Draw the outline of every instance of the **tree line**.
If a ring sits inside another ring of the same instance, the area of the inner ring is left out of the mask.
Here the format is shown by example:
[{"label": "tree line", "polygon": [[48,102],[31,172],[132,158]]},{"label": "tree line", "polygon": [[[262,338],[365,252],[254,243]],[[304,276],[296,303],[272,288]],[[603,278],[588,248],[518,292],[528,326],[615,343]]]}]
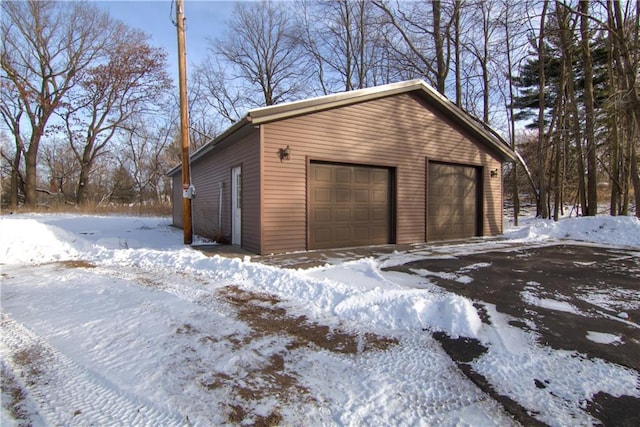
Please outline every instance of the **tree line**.
[{"label": "tree line", "polygon": [[165,149],[170,144],[170,117],[164,107],[171,99],[171,81],[166,71],[166,52],[149,44],[147,35],[114,19],[94,5],[81,2],[23,1],[2,2],[1,55],[1,83],[2,99],[0,106],[4,127],[2,135],[2,175],[3,205],[35,207],[40,196],[47,195],[63,202],[81,204],[121,198],[134,200],[119,190],[126,180],[140,198],[162,199],[162,177],[166,170]]},{"label": "tree line", "polygon": [[[188,86],[192,150],[202,146],[252,108],[416,78],[423,79],[456,104],[500,132],[521,157],[521,161],[505,167],[505,183],[517,219],[521,194],[533,199],[539,216],[557,218],[570,208],[580,215],[594,215],[605,201],[612,215],[640,214],[640,178],[638,174],[638,142],[640,138],[639,69],[639,1],[479,0],[453,1],[299,0],[292,2],[240,2],[235,6],[223,35],[211,40],[203,62],[190,65]],[[35,174],[48,175],[48,189],[79,203],[117,198],[159,201],[170,193],[164,172],[178,162],[175,92],[165,73],[165,52],[150,46],[145,35],[118,22],[88,3],[2,2],[2,117],[13,145],[3,143],[3,192],[15,203],[35,204],[45,182]],[[5,191],[5,176],[10,177],[10,187]]]}]

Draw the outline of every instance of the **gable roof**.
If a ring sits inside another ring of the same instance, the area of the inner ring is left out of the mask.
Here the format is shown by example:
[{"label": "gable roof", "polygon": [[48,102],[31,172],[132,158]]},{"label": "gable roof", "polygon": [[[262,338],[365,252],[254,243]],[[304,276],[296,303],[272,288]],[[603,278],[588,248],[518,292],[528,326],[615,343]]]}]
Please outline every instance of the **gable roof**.
[{"label": "gable roof", "polygon": [[[307,99],[249,110],[245,116],[204,146],[191,155],[191,161],[195,161],[211,151],[214,147],[246,126],[254,126],[302,115],[326,110],[405,93],[414,93],[435,107],[489,147],[493,149],[505,160],[516,160],[516,155],[502,137],[487,125],[457,106],[422,80],[417,79],[357,90],[344,92]],[[177,166],[167,174],[172,175],[178,171],[181,166]]]}]

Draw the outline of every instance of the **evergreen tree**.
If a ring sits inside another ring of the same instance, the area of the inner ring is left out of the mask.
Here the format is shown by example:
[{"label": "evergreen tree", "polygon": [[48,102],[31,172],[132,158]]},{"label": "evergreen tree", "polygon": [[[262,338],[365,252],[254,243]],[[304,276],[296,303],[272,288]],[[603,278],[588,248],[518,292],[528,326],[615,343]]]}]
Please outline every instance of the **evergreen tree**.
[{"label": "evergreen tree", "polygon": [[134,202],[137,195],[135,181],[128,170],[124,166],[120,165],[118,169],[114,172],[113,179],[113,185],[110,198],[111,202],[126,204]]}]

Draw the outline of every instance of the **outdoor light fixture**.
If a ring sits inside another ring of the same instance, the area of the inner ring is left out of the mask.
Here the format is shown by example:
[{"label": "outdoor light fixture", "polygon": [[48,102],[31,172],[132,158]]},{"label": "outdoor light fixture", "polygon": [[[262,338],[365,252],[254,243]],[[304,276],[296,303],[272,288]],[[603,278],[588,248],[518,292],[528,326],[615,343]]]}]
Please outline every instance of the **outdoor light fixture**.
[{"label": "outdoor light fixture", "polygon": [[289,145],[287,145],[286,148],[281,148],[278,150],[278,154],[280,158],[281,161],[285,160],[283,159],[289,160],[290,158],[290,156],[291,150]]},{"label": "outdoor light fixture", "polygon": [[498,176],[498,170],[497,168],[490,171],[490,176],[493,178]]}]

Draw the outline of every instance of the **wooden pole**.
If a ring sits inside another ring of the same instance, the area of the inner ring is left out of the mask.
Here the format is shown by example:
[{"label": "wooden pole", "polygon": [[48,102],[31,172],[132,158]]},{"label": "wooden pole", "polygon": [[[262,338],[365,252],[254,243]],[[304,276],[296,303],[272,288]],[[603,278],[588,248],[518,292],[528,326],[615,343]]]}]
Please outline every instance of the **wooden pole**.
[{"label": "wooden pole", "polygon": [[184,244],[192,244],[192,223],[191,200],[188,190],[191,184],[190,174],[189,151],[189,135],[188,112],[187,90],[186,79],[186,64],[185,31],[184,0],[176,0],[176,24],[177,30],[178,52],[179,84],[179,93],[181,124],[182,162],[183,202],[183,222]]}]

